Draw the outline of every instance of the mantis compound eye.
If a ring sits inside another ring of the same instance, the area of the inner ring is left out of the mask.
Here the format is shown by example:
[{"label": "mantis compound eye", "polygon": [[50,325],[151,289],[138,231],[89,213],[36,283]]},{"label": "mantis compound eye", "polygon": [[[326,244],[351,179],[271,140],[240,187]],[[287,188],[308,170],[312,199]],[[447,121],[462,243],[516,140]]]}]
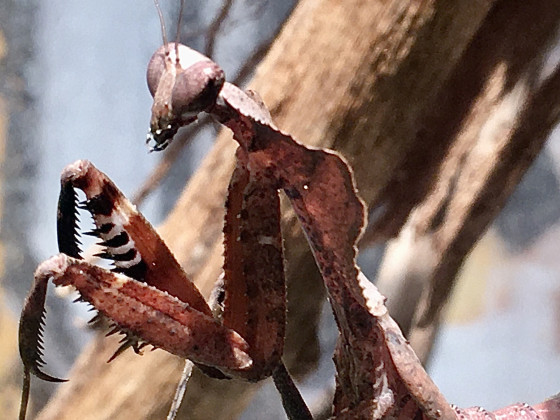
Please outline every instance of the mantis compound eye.
[{"label": "mantis compound eye", "polygon": [[170,43],[159,48],[152,57],[148,65],[147,76],[148,87],[154,99],[150,128],[147,141],[155,143],[151,150],[163,150],[169,144],[180,127],[185,126],[195,121],[199,113],[209,110],[215,103],[224,82],[224,72],[220,67],[207,57],[181,44]]}]

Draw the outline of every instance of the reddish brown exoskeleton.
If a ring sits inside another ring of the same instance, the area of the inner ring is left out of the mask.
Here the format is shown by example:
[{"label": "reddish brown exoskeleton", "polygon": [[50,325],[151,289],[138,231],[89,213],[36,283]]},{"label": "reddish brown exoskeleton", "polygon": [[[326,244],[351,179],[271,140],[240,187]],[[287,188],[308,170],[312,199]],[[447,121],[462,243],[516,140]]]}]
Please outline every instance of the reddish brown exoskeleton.
[{"label": "reddish brown exoskeleton", "polygon": [[[56,285],[73,285],[83,298],[111,320],[115,329],[126,335],[115,356],[130,346],[136,351],[149,344],[193,361],[206,373],[216,377],[236,377],[254,381],[279,373],[277,381],[287,377],[281,361],[285,328],[285,289],[278,195],[276,186],[251,175],[241,159],[230,182],[225,225],[225,256],[223,288],[223,314],[216,320],[211,309],[187,277],[163,242],[151,226],[108,178],[87,161],[79,161],[67,167],[62,173],[58,217],[58,238],[60,254],[42,263],[35,272],[35,282],[22,313],[20,333],[20,349],[26,370],[45,380],[60,381],[41,371],[41,330],[47,281],[51,278]],[[216,64],[185,46],[171,44],[160,48],[151,59],[148,71],[148,83],[154,96],[154,104],[151,128],[156,150],[162,150],[172,138],[178,127],[192,122],[197,114],[214,106],[224,82],[223,72]],[[96,227],[90,234],[99,238],[104,249],[98,256],[114,261],[114,269],[107,270],[82,261],[78,244],[76,188],[82,190],[87,199],[81,206],[92,214]],[[305,418],[308,412],[297,416]]]},{"label": "reddish brown exoskeleton", "polygon": [[[307,148],[276,128],[265,106],[254,93],[246,92],[224,81],[223,71],[208,58],[183,45],[169,44],[160,48],[151,59],[148,71],[148,86],[154,98],[149,139],[155,150],[163,150],[172,140],[178,128],[194,121],[199,113],[205,112],[232,130],[239,147],[236,154],[238,161],[232,177],[226,202],[223,294],[218,292],[217,304],[223,304],[222,314],[217,318],[154,230],[106,176],[86,161],[75,162],[63,171],[59,204],[58,233],[60,254],[42,263],[35,272],[35,282],[24,307],[20,325],[20,350],[26,371],[48,380],[58,380],[41,372],[41,332],[46,288],[49,278],[57,285],[71,285],[102,314],[108,317],[126,337],[118,352],[130,346],[137,351],[149,344],[191,360],[213,377],[232,376],[254,381],[285,372],[281,361],[285,324],[285,294],[278,191],[285,193],[299,218],[325,283],[341,335],[334,357],[337,371],[333,416],[340,419],[431,419],[478,418],[492,414],[478,410],[457,410],[449,405],[425,372],[396,324],[389,316],[382,297],[355,265],[356,244],[365,223],[365,208],[357,193],[349,165],[334,152]],[[77,239],[76,188],[86,194],[84,206],[93,216],[96,227],[91,234],[100,238],[105,249],[101,256],[115,261],[113,270],[103,269],[81,260]],[[309,411],[295,398],[286,405],[289,418],[310,418]],[[532,411],[523,406],[515,406],[516,413],[525,413],[531,418],[550,418],[540,407]],[[291,399],[281,381],[277,380],[284,400]]]}]

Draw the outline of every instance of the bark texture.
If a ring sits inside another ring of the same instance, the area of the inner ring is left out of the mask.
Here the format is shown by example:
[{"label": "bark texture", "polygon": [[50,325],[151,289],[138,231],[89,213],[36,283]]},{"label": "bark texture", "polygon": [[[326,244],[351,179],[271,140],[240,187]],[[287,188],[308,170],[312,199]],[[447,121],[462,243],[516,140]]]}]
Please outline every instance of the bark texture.
[{"label": "bark texture", "polygon": [[[354,168],[359,191],[376,215],[365,239],[370,243],[397,235],[414,208],[420,214],[434,214],[435,199],[428,194],[439,190],[437,182],[456,182],[457,175],[440,178],[439,171],[457,166],[457,161],[445,158],[479,151],[469,159],[486,163],[489,173],[502,181],[493,187],[504,194],[492,203],[491,216],[445,220],[449,230],[442,230],[441,241],[453,258],[445,273],[451,280],[466,254],[542,144],[542,140],[557,115],[546,115],[538,141],[506,147],[527,120],[536,116],[523,103],[535,81],[527,71],[536,71],[545,45],[555,26],[558,2],[539,1],[535,12],[520,1],[418,1],[302,0],[257,72],[251,88],[258,91],[270,109],[277,126],[307,145],[339,149]],[[80,357],[71,376],[39,418],[43,419],[164,418],[183,362],[159,350],[140,357],[128,352],[109,365],[104,364],[116,347],[115,340],[98,337]],[[178,259],[206,296],[221,272],[223,203],[234,162],[235,145],[229,132],[224,132],[184,191],[160,232]],[[287,259],[289,318],[284,359],[293,375],[303,376],[315,365],[318,355],[316,327],[324,296],[322,283],[292,210],[286,207],[283,217]],[[235,418],[244,408],[258,385],[212,380],[196,372],[189,386],[180,416],[188,419]],[[514,115],[524,118],[510,120],[492,139],[501,138],[495,148],[511,158],[495,169],[487,159],[496,159],[496,153],[481,157],[480,153],[489,153],[484,147],[474,148],[464,125],[476,119],[480,133],[483,118],[507,97],[519,102]],[[499,42],[513,35],[523,38],[523,33],[534,41],[521,51],[528,54],[533,46],[540,46],[530,64],[519,58],[520,50],[500,50]],[[484,215],[490,210],[483,203],[496,189],[477,188],[462,207],[475,215]],[[535,26],[517,27],[509,20],[534,12]],[[496,47],[485,56],[486,34],[496,30]],[[471,227],[464,220],[472,220],[477,229],[463,237],[455,233]],[[476,63],[463,67],[479,54],[485,68]],[[462,80],[476,77],[476,83],[465,85]],[[475,172],[460,182],[471,183]],[[437,286],[447,292],[450,283]],[[425,215],[423,220],[441,219]],[[426,272],[435,272],[429,264]],[[423,294],[420,287],[416,301]]]},{"label": "bark texture", "polygon": [[[453,287],[457,272],[471,248],[501,209],[527,169],[541,149],[558,120],[557,85],[559,76],[557,70],[542,81],[543,64],[551,44],[555,40],[560,19],[559,2],[538,1],[530,3],[501,1],[495,6],[465,52],[439,97],[433,112],[424,119],[416,138],[416,154],[410,156],[401,168],[402,180],[395,179],[388,190],[388,196],[397,212],[406,211],[407,221],[391,219],[384,226],[401,229],[398,238],[391,242],[378,280],[379,289],[387,295],[390,312],[410,338],[423,359],[427,359],[434,334],[441,312]],[[527,19],[538,21],[540,25],[526,26]]]}]

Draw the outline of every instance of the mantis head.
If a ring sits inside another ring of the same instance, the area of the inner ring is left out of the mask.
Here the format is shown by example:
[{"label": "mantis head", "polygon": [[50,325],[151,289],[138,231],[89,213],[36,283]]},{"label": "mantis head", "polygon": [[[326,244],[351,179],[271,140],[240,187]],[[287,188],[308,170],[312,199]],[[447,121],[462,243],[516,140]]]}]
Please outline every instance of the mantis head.
[{"label": "mantis head", "polygon": [[152,150],[158,151],[166,148],[170,143],[180,127],[185,126],[195,121],[199,113],[207,111],[213,107],[225,81],[224,72],[220,67],[207,57],[184,45],[177,43],[170,43],[162,46],[154,53],[149,63],[147,73],[147,81],[150,92],[154,99],[149,133],[147,137],[147,143],[153,144]]}]

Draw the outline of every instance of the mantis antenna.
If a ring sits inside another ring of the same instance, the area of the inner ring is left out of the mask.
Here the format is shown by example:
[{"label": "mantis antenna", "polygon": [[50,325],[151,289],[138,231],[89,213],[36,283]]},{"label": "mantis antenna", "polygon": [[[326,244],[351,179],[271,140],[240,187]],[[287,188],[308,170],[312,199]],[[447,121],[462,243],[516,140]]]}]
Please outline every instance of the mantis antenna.
[{"label": "mantis antenna", "polygon": [[[169,54],[168,47],[168,42],[167,38],[166,31],[165,23],[163,15],[159,2],[159,0],[153,0],[159,17],[162,34],[162,37],[165,48],[165,54],[167,55]],[[181,10],[182,8],[182,3],[181,5]]]},{"label": "mantis antenna", "polygon": [[177,63],[179,61],[178,46],[180,42],[181,26],[184,7],[185,0],[181,0],[179,14],[177,25],[177,29],[175,43],[175,54]]}]

